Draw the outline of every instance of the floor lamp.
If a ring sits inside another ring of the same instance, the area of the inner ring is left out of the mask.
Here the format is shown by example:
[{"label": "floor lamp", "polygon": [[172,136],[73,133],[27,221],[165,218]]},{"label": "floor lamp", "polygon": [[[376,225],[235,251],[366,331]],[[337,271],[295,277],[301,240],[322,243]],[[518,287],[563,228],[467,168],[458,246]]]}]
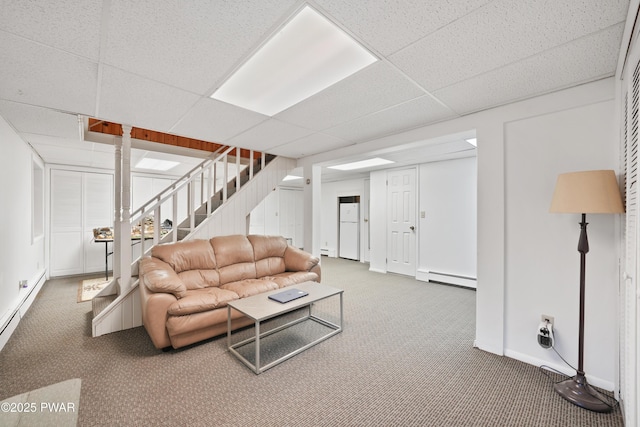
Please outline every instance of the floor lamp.
[{"label": "floor lamp", "polygon": [[578,244],[578,251],[580,255],[580,270],[579,341],[578,367],[576,376],[554,385],[555,391],[568,401],[586,409],[598,412],[608,412],[612,409],[606,402],[605,398],[587,383],[583,366],[585,298],[585,270],[586,254],[589,250],[586,217],[587,213],[611,214],[624,212],[623,206],[617,181],[613,170],[595,170],[562,174],[558,177],[551,205],[550,212],[555,213],[577,213],[582,215],[580,236]]}]

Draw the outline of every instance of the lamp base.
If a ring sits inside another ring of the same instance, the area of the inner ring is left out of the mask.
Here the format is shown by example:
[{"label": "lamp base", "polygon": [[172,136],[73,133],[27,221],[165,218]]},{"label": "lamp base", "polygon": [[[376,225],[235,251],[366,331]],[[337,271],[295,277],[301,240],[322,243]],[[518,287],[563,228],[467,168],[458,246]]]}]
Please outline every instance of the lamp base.
[{"label": "lamp base", "polygon": [[568,401],[578,406],[592,411],[605,413],[612,411],[612,406],[606,403],[606,397],[589,385],[584,375],[578,374],[576,376],[561,382],[554,384],[555,391]]}]

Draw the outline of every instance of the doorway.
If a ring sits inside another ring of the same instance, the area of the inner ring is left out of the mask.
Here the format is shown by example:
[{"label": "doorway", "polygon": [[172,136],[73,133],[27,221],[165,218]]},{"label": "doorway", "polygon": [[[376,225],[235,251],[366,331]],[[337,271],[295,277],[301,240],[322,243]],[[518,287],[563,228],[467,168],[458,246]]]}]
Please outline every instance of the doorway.
[{"label": "doorway", "polygon": [[387,172],[387,268],[388,272],[412,276],[416,275],[416,172],[415,168],[396,170]]}]

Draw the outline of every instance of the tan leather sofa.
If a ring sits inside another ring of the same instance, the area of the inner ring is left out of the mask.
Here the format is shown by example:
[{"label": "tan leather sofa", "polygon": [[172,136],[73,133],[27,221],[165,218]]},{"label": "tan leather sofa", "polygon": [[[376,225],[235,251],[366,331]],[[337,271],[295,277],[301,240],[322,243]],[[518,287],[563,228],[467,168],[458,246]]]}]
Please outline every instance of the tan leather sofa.
[{"label": "tan leather sofa", "polygon": [[[181,347],[225,333],[227,329],[227,303],[230,301],[308,281],[320,282],[320,267],[318,258],[288,244],[282,236],[232,235],[215,237],[209,240],[195,240],[157,245],[152,248],[151,256],[143,258],[139,264],[140,290],[143,324],[156,348]],[[251,320],[232,310],[232,329],[250,324]]]}]

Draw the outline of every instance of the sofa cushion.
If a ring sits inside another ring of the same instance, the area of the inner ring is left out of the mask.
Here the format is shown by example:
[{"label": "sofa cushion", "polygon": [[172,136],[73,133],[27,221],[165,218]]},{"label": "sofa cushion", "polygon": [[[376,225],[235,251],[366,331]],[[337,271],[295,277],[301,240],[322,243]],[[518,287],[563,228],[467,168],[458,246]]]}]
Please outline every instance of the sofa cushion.
[{"label": "sofa cushion", "polygon": [[254,258],[256,261],[267,258],[274,257],[282,258],[288,246],[285,238],[281,236],[250,235],[249,235],[246,238],[252,243],[254,254]]},{"label": "sofa cushion", "polygon": [[260,278],[264,276],[278,274],[286,271],[283,257],[288,245],[284,237],[278,236],[251,235],[247,236],[253,247],[256,271],[256,277]]},{"label": "sofa cushion", "polygon": [[167,314],[175,316],[185,315],[212,310],[216,308],[225,307],[229,301],[235,300],[239,298],[238,294],[229,290],[222,289],[214,287],[191,290],[187,291],[185,296],[169,306]]},{"label": "sofa cushion", "polygon": [[184,241],[157,245],[153,247],[151,255],[167,263],[178,273],[189,270],[208,269],[216,269],[217,266],[214,252],[207,240],[201,239],[199,240]]},{"label": "sofa cushion", "polygon": [[144,279],[144,283],[148,289],[154,292],[162,292],[174,294],[177,298],[181,298],[186,295],[187,289],[184,283],[171,267],[170,265],[159,259],[151,257],[144,257],[139,263],[139,273]]},{"label": "sofa cushion", "polygon": [[240,298],[244,298],[271,290],[275,290],[279,288],[277,284],[269,280],[257,279],[248,279],[229,283],[222,285],[221,288],[235,292]]},{"label": "sofa cushion", "polygon": [[271,281],[277,284],[281,288],[309,281],[313,281],[317,282],[319,278],[317,274],[313,272],[287,272],[278,274],[271,276],[267,276],[262,279]]},{"label": "sofa cushion", "polygon": [[268,258],[265,258],[255,262],[256,276],[258,278],[277,274],[282,273],[286,271],[284,259],[279,257],[272,257]]},{"label": "sofa cushion", "polygon": [[257,278],[255,265],[253,247],[245,235],[231,235],[229,236],[220,236],[212,238],[210,242],[213,249],[218,266],[218,270],[220,275],[220,283],[223,284],[248,279],[253,279]]},{"label": "sofa cushion", "polygon": [[207,270],[201,269],[199,270],[195,270],[181,271],[178,275],[184,283],[187,289],[198,289],[210,287],[217,287],[220,283],[218,270]]}]

